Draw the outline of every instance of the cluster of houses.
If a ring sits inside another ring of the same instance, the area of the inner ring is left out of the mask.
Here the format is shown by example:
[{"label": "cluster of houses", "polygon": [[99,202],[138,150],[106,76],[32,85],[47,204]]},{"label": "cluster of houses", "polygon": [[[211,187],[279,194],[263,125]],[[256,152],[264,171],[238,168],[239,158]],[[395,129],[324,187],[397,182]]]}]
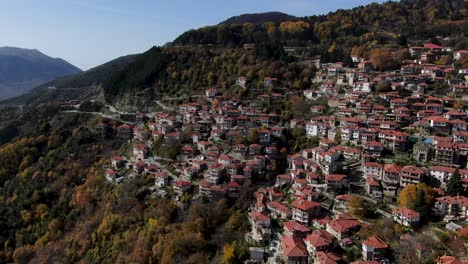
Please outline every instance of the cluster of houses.
[{"label": "cluster of houses", "polygon": [[[271,245],[266,251],[276,260],[281,259],[286,263],[343,263],[343,256],[338,249],[359,245],[363,260],[352,263],[381,263],[388,259],[390,246],[376,235],[361,240],[356,235],[360,228],[368,224],[347,213],[344,204],[352,198],[352,185],[361,187],[363,191],[359,195],[371,200],[396,197],[399,191],[406,186],[423,182],[431,184],[441,193],[434,206],[434,212],[450,220],[468,220],[468,197],[444,195],[448,183],[455,173],[460,174],[464,187],[468,188],[468,112],[461,107],[459,101],[468,100],[467,70],[433,64],[441,55],[452,54],[457,61],[468,54],[464,51],[455,51],[429,43],[421,47],[409,47],[412,60],[404,61],[400,70],[389,72],[375,72],[371,63],[353,55],[357,67],[344,67],[342,63],[324,64],[314,80],[319,83],[319,90],[303,90],[304,97],[311,100],[328,97],[328,108],[335,109],[333,116],[323,114],[324,106],[310,108],[314,116],[308,120],[294,119],[280,125],[280,118],[277,114],[267,113],[233,97],[224,97],[215,87],[205,90],[204,101],[179,104],[176,113],[157,112],[137,115],[135,124],[124,124],[115,128],[117,136],[128,141],[131,146],[129,150],[113,157],[105,173],[110,182],[117,183],[142,175],[154,179],[153,191],[159,195],[169,195],[178,201],[189,195],[214,201],[226,198],[236,200],[250,182],[272,176],[274,186],[260,186],[254,194],[254,201],[248,213],[251,229],[245,238],[260,246],[251,248],[250,263],[263,263],[266,246]],[[287,154],[287,148],[279,144],[291,128],[303,128],[306,137],[319,139],[318,146]],[[419,213],[408,208],[393,207],[388,214],[396,223],[409,228],[417,228],[421,221]],[[156,156],[151,152],[155,142],[161,142],[178,149],[177,157],[170,161]],[[433,83],[448,83],[450,93],[440,97],[427,92]],[[392,91],[372,93],[382,80],[391,83]],[[257,100],[269,99],[280,102],[284,99],[284,94],[260,94]],[[264,87],[278,86],[278,79],[266,77]],[[239,76],[235,84],[248,88],[248,79]],[[410,161],[408,165],[395,161],[398,154]],[[108,124],[98,123],[96,129],[102,132],[108,129]],[[438,262],[444,263],[450,256],[442,256]]]},{"label": "cluster of houses", "polygon": [[[404,61],[400,71],[388,72],[375,72],[370,62],[355,57],[358,68],[347,68],[339,63],[325,65],[316,78],[320,84],[318,90],[307,90],[303,92],[305,98],[312,100],[327,96],[329,108],[336,108],[335,115],[320,115],[308,120],[291,120],[289,127],[302,126],[308,137],[319,137],[319,146],[288,156],[287,174],[277,175],[275,186],[257,190],[249,217],[252,227],[250,239],[262,245],[274,244],[279,246],[268,251],[274,251],[275,261],[281,259],[286,263],[342,263],[343,259],[336,247],[345,248],[356,243],[361,245],[363,260],[352,263],[381,263],[387,261],[389,245],[376,236],[360,241],[355,236],[360,227],[367,225],[348,214],[334,210],[330,211],[323,198],[330,192],[350,191],[354,173],[362,174],[366,195],[371,198],[395,197],[400,190],[406,186],[424,182],[436,187],[439,194],[433,209],[435,214],[443,217],[447,221],[468,219],[468,196],[444,196],[447,185],[455,172],[460,174],[464,189],[468,188],[468,133],[467,128],[468,112],[457,104],[468,101],[467,69],[456,69],[452,66],[437,66],[432,63],[443,55],[450,54],[452,50],[428,43],[422,47],[410,47],[412,60]],[[420,213],[405,207],[393,207],[389,215],[397,223],[408,228],[417,228],[420,224]],[[437,82],[449,84],[449,89],[443,97],[427,93],[429,86]],[[371,93],[381,81],[390,82],[392,90],[375,94]],[[353,196],[349,194],[334,196],[335,208]],[[394,163],[392,157],[399,152],[409,160],[408,164]],[[449,256],[441,256],[437,263],[466,263]],[[274,241],[274,222],[282,224],[278,243]],[[455,61],[467,55],[466,50],[453,53]],[[453,231],[463,227],[450,222],[446,228]],[[322,113],[323,107],[314,106],[309,110],[313,113]],[[401,96],[401,90],[406,90],[407,96]],[[351,87],[342,94],[343,87]],[[404,238],[414,240],[409,234]],[[355,170],[343,170],[354,166]],[[284,193],[284,185],[290,188]],[[261,262],[259,254],[256,261]]]}]

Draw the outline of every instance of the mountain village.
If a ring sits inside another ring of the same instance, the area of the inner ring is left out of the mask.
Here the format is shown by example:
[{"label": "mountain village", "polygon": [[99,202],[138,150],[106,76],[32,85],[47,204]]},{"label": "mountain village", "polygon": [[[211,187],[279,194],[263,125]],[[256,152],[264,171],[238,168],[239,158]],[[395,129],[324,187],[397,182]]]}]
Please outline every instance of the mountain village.
[{"label": "mountain village", "polygon": [[[181,104],[168,106],[161,112],[135,113],[132,122],[111,125],[104,116],[94,129],[105,136],[110,134],[127,140],[126,148],[118,150],[104,169],[107,180],[112,184],[123,184],[135,177],[146,177],[155,180],[149,191],[152,197],[169,197],[182,206],[192,200],[218,201],[222,199],[235,200],[247,195],[253,195],[253,201],[247,214],[252,230],[244,236],[251,245],[249,263],[318,263],[322,264],[343,263],[343,257],[352,250],[359,251],[360,259],[353,264],[389,263],[391,245],[377,234],[361,239],[359,230],[368,229],[379,219],[389,219],[404,231],[400,238],[413,245],[420,258],[429,253],[414,237],[421,230],[456,234],[468,228],[468,198],[461,193],[447,194],[454,177],[458,177],[466,193],[468,186],[468,110],[462,106],[468,101],[468,69],[433,64],[442,56],[451,55],[455,61],[468,55],[468,51],[427,43],[420,47],[407,47],[412,59],[403,61],[401,69],[387,72],[374,71],[372,63],[357,56],[352,57],[354,66],[337,63],[322,64],[318,61],[311,61],[318,69],[312,80],[316,88],[302,91],[286,89],[288,85],[275,78],[264,78],[264,90],[249,90],[249,80],[245,77],[236,77],[234,85],[248,89],[252,99],[242,100],[215,87],[206,89],[206,93],[191,97]],[[400,194],[405,187],[423,183],[435,191],[436,197],[428,216],[409,208],[399,206]],[[274,109],[281,101],[295,97],[305,101],[307,118],[292,118],[286,122],[280,122],[281,117],[262,107],[266,102]],[[468,263],[453,256],[438,256],[437,264]],[[305,149],[293,149],[290,143],[299,138],[313,143]],[[369,218],[360,213],[359,206],[372,207],[374,218]],[[293,47],[285,47],[285,51],[293,55],[297,49]],[[444,86],[443,93],[431,88]]]}]

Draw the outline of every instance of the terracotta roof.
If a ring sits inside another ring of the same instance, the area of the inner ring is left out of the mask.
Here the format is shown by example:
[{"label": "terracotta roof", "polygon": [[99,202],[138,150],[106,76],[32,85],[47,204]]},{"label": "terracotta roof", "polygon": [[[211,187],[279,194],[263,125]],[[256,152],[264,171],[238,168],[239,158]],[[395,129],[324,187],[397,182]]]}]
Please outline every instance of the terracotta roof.
[{"label": "terracotta roof", "polygon": [[326,177],[327,182],[328,181],[330,181],[339,182],[347,178],[347,176],[343,174],[331,174]]},{"label": "terracotta roof", "polygon": [[306,200],[299,199],[297,200],[290,205],[293,207],[299,209],[303,211],[307,211],[311,209],[316,207],[320,207],[320,203]]},{"label": "terracotta roof", "polygon": [[271,202],[268,202],[267,205],[269,207],[275,208],[274,209],[282,212],[288,214],[292,213],[292,210],[284,205],[279,203],[275,201]]},{"label": "terracotta roof", "polygon": [[318,219],[314,219],[313,222],[315,222],[321,225],[324,224],[326,224],[330,222],[330,218],[329,216],[325,216],[325,217]]},{"label": "terracotta roof", "polygon": [[454,168],[443,166],[432,166],[431,169],[433,171],[437,171],[451,173],[453,173],[457,170]]},{"label": "terracotta roof", "polygon": [[377,167],[383,169],[384,167],[384,165],[376,162],[366,162],[368,163],[364,163],[364,167]]},{"label": "terracotta roof", "polygon": [[399,166],[395,164],[385,164],[384,166],[384,170],[385,172],[396,173],[400,173],[400,172],[402,168]]},{"label": "terracotta roof", "polygon": [[382,241],[379,237],[375,236],[371,236],[366,240],[362,242],[362,243],[368,247],[380,249],[385,249],[389,247],[386,243]]},{"label": "terracotta roof", "polygon": [[293,220],[291,221],[286,222],[283,224],[285,229],[287,229],[291,232],[295,231],[304,232],[310,232],[310,229],[307,227],[301,224],[296,221]]},{"label": "terracotta roof", "polygon": [[344,232],[351,229],[359,227],[361,223],[357,220],[353,219],[334,219],[336,220],[332,220],[329,224],[331,228],[339,232]]},{"label": "terracotta roof", "polygon": [[316,255],[316,259],[317,257],[318,264],[336,264],[340,262],[341,260],[341,258],[334,253],[317,252]]},{"label": "terracotta roof", "polygon": [[252,219],[254,222],[261,221],[270,221],[270,217],[269,217],[266,215],[260,212],[259,212],[254,211],[250,213],[250,215]]},{"label": "terracotta roof", "polygon": [[468,261],[464,260],[460,260],[455,257],[451,256],[447,256],[446,255],[438,257],[437,262],[439,264],[468,264]]},{"label": "terracotta roof", "polygon": [[412,219],[415,218],[420,217],[420,214],[417,212],[411,209],[404,207],[396,207],[398,208],[394,208],[392,211],[393,214],[401,215],[406,218]]},{"label": "terracotta roof", "polygon": [[284,252],[287,257],[307,257],[308,255],[305,245],[302,239],[298,237],[289,236],[285,236],[281,238],[281,242],[282,246]]},{"label": "terracotta roof", "polygon": [[425,45],[424,43],[424,48],[433,49],[441,49],[444,47],[431,43],[426,43]]},{"label": "terracotta roof", "polygon": [[446,196],[442,197],[436,198],[438,202],[443,203],[452,204],[456,204],[460,205],[464,207],[468,207],[468,197],[460,196]]},{"label": "terracotta roof", "polygon": [[371,177],[367,179],[366,183],[371,186],[378,186],[376,187],[380,186],[379,182],[375,179],[372,177]]},{"label": "terracotta roof", "polygon": [[305,238],[306,243],[308,243],[314,247],[316,248],[318,247],[322,247],[331,245],[333,242],[331,238],[321,236],[321,234],[317,233],[314,232],[314,233],[308,235],[306,239]]},{"label": "terracotta roof", "polygon": [[346,195],[340,195],[336,196],[336,199],[346,201],[350,201],[352,199],[353,195],[349,194],[344,194]]},{"label": "terracotta roof", "polygon": [[421,168],[414,166],[406,166],[402,168],[401,171],[402,172],[408,173],[417,174],[421,175],[425,173],[425,171]]}]

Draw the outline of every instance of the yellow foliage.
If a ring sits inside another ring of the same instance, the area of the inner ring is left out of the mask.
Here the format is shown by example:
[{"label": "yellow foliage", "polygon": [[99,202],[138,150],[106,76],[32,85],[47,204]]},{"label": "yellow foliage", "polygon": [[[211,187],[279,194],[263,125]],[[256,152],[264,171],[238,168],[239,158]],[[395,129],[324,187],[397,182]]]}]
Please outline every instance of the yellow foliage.
[{"label": "yellow foliage", "polygon": [[362,216],[366,215],[367,211],[364,201],[364,199],[359,196],[354,195],[350,200],[348,203],[348,209],[350,213],[356,216]]},{"label": "yellow foliage", "polygon": [[24,222],[28,223],[32,218],[32,216],[31,212],[30,212],[26,210],[22,210],[21,213],[21,218]]},{"label": "yellow foliage", "polygon": [[151,229],[155,229],[158,225],[158,220],[152,217],[148,219],[148,224],[150,228]]},{"label": "yellow foliage", "polygon": [[416,210],[422,213],[426,210],[430,209],[434,200],[435,195],[435,191],[430,187],[423,183],[419,184],[414,185],[414,184],[406,186],[401,192],[398,198],[398,204],[402,207],[407,207],[411,209]]},{"label": "yellow foliage", "polygon": [[44,219],[47,215],[49,211],[49,209],[47,205],[43,204],[40,204],[36,206],[36,213],[37,217],[42,218],[40,219]]},{"label": "yellow foliage", "polygon": [[235,254],[237,246],[237,242],[235,241],[234,241],[230,244],[228,244],[224,245],[223,250],[223,254],[221,259],[221,263],[225,264],[229,264],[232,263],[235,257]]},{"label": "yellow foliage", "polygon": [[291,22],[293,21],[285,21],[280,24],[280,31],[285,32],[296,33],[300,33],[304,32],[310,28],[310,26],[307,22],[303,21]]}]

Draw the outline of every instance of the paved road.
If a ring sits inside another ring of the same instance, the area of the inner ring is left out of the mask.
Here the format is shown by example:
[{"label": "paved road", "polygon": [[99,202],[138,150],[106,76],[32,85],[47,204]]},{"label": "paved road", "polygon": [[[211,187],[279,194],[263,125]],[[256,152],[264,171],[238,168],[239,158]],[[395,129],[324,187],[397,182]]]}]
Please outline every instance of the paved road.
[{"label": "paved road", "polygon": [[123,123],[130,124],[134,124],[131,122],[125,121],[113,115],[107,115],[100,112],[88,112],[76,110],[65,110],[67,111],[62,111],[62,113],[80,113],[85,114],[98,115],[104,118],[118,121]]},{"label": "paved road", "polygon": [[176,97],[172,98],[165,98],[160,101],[163,101],[178,100],[185,99],[194,98],[201,97],[201,95],[193,95],[191,96]]},{"label": "paved road", "polygon": [[157,105],[158,104],[162,109],[163,107],[163,111],[164,110],[170,111],[173,110],[173,109],[161,103],[161,101],[155,101]]}]

